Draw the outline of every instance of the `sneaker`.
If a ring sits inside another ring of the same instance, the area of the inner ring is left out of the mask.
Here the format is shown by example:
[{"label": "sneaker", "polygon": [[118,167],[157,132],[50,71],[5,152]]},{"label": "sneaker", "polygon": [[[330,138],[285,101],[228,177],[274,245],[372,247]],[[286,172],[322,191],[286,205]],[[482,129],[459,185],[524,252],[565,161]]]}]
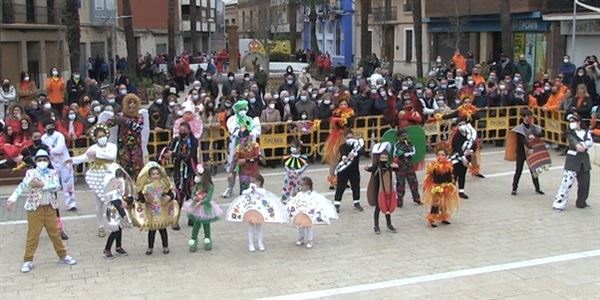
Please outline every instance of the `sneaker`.
[{"label": "sneaker", "polygon": [[195,239],[191,239],[188,241],[189,247],[190,245],[189,250],[191,252],[196,252],[197,250],[197,240]]},{"label": "sneaker", "polygon": [[21,272],[23,273],[27,273],[31,271],[34,267],[32,261],[27,261],[25,262],[24,262],[21,268]]},{"label": "sneaker", "polygon": [[337,189],[333,186],[329,186],[329,190],[334,190]]},{"label": "sneaker", "polygon": [[172,228],[173,230],[178,231],[181,229],[178,223],[178,222],[174,224],[173,223]]},{"label": "sneaker", "polygon": [[306,244],[306,248],[309,249],[311,249],[313,247],[312,242],[307,242]]},{"label": "sneaker", "polygon": [[517,191],[515,190],[514,189],[511,193],[512,196],[516,196],[517,195]]},{"label": "sneaker", "polygon": [[153,249],[152,248],[148,248],[146,252],[144,253],[147,255],[152,255],[153,253]]},{"label": "sneaker", "polygon": [[59,263],[60,263],[68,265],[76,265],[77,263],[77,261],[73,258],[70,256],[68,255],[64,257],[59,259]]},{"label": "sneaker", "polygon": [[77,212],[77,207],[72,207],[67,210],[70,212]]},{"label": "sneaker", "polygon": [[463,192],[460,192],[459,195],[460,198],[463,199],[469,199],[469,196]]},{"label": "sneaker", "polygon": [[222,198],[227,198],[231,197],[232,193],[232,188],[228,187],[222,194]]},{"label": "sneaker", "polygon": [[61,231],[60,234],[61,239],[64,240],[68,240],[69,238],[67,234],[63,231]]},{"label": "sneaker", "polygon": [[106,234],[104,228],[99,228],[98,231],[98,237],[102,238],[106,236]]},{"label": "sneaker", "polygon": [[255,247],[253,243],[252,243],[248,245],[248,248],[249,252],[255,252]]},{"label": "sneaker", "polygon": [[429,226],[432,228],[437,228],[438,226],[437,225],[433,223],[429,223]]},{"label": "sneaker", "polygon": [[120,255],[125,256],[129,255],[128,254],[128,252],[127,252],[121,247],[117,248],[116,248],[115,252]]},{"label": "sneaker", "polygon": [[259,244],[258,246],[258,250],[262,252],[266,250],[265,246],[263,244]]},{"label": "sneaker", "polygon": [[298,246],[300,246],[304,244],[304,240],[305,239],[301,238],[294,243]]},{"label": "sneaker", "polygon": [[381,234],[381,231],[379,226],[375,226],[374,229],[375,234]]},{"label": "sneaker", "polygon": [[210,238],[205,238],[204,241],[204,248],[206,251],[210,251],[212,248],[212,242]]},{"label": "sneaker", "polygon": [[545,195],[546,194],[542,191],[538,189],[538,190],[535,191],[536,193],[541,195]]},{"label": "sneaker", "polygon": [[354,205],[354,209],[360,212],[364,211],[364,209],[361,205],[360,203],[355,203]]},{"label": "sneaker", "polygon": [[340,212],[340,206],[339,205],[335,205],[336,213],[339,214]]},{"label": "sneaker", "polygon": [[165,255],[170,253],[170,252],[169,248],[163,248],[163,254],[165,254]]},{"label": "sneaker", "polygon": [[104,250],[103,253],[103,257],[106,259],[110,259],[108,260],[114,259],[114,255],[112,254],[110,250]]},{"label": "sneaker", "polygon": [[442,224],[449,225],[452,223],[446,220],[443,221],[441,221]]},{"label": "sneaker", "polygon": [[390,224],[388,225],[387,226],[388,231],[390,231],[392,233],[397,233],[397,231],[394,227],[394,226]]}]

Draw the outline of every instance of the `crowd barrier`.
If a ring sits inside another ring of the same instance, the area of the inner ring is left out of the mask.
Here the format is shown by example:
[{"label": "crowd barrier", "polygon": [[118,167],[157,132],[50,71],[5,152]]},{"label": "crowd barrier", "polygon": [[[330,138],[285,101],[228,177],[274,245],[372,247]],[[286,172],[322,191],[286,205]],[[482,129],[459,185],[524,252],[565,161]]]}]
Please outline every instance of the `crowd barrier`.
[{"label": "crowd barrier", "polygon": [[[263,159],[267,161],[275,161],[282,160],[288,153],[288,145],[292,139],[298,139],[302,141],[303,153],[314,159],[318,159],[320,155],[331,130],[328,120],[316,120],[314,121],[294,121],[262,124],[262,133],[258,141],[263,151]],[[523,105],[512,107],[495,107],[480,111],[480,116],[476,121],[474,125],[478,132],[478,137],[484,142],[490,142],[503,141],[509,131],[520,122]],[[200,142],[201,152],[201,160],[212,165],[224,165],[227,157],[228,134],[224,127],[217,125],[204,128],[204,132]],[[537,108],[532,111],[537,123],[543,128],[544,140],[550,143],[561,145],[565,145],[566,141],[563,133],[567,125],[564,112],[549,112]],[[355,135],[365,140],[365,150],[370,151],[373,145],[380,141],[382,136],[390,127],[381,116],[369,116],[354,118],[352,129]],[[453,127],[452,120],[423,124],[428,143],[431,147],[440,140],[446,140],[449,136]],[[172,130],[153,130],[150,134],[148,150],[151,161],[157,159],[161,151],[172,142]],[[74,141],[69,146],[72,155],[80,155],[93,143],[85,137]],[[172,161],[166,161],[163,165],[167,168],[172,168]],[[78,168],[77,173],[83,172],[85,168]]]}]

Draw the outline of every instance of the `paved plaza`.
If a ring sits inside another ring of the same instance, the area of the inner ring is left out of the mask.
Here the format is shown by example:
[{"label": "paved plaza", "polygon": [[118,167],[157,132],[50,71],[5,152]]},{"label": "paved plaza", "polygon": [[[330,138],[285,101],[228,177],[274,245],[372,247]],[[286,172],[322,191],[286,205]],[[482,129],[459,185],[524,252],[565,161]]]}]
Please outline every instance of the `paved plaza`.
[{"label": "paved plaza", "polygon": [[[552,211],[552,200],[560,182],[564,159],[551,150],[554,166],[540,177],[546,196],[535,194],[529,174],[523,173],[517,198],[510,195],[514,163],[503,161],[503,149],[485,144],[482,169],[487,179],[468,177],[466,190],[471,199],[464,200],[451,225],[431,229],[426,226],[425,211],[405,197],[405,207],[396,211],[392,220],[398,232],[375,235],[372,229],[373,211],[366,202],[367,172],[362,173],[362,202],[365,212],[353,212],[350,193],[346,192],[340,217],[330,225],[316,227],[314,249],[295,246],[298,231],[290,225],[265,225],[266,252],[249,253],[247,247],[247,226],[221,220],[213,225],[213,250],[188,253],[191,228],[184,225],[181,231],[169,231],[170,254],[164,255],[158,250],[151,256],[145,256],[147,234],[134,227],[123,232],[123,246],[130,255],[109,261],[101,257],[106,238],[98,238],[94,211],[95,199],[79,177],[77,198],[81,209],[76,213],[62,212],[70,239],[65,242],[70,255],[78,259],[78,264],[71,267],[57,264],[57,258],[47,236],[44,232],[34,261],[35,267],[29,274],[20,274],[26,229],[22,198],[17,204],[15,213],[0,212],[0,299],[320,299],[598,299],[600,291],[600,168],[594,166],[588,209],[575,209],[573,190],[568,208],[563,212]],[[309,167],[308,175],[315,181],[315,189],[332,199],[334,193],[326,189],[327,166],[315,163]],[[283,169],[262,169],[268,190],[279,193],[283,180]],[[227,183],[222,172],[215,179],[216,191],[222,191]],[[1,207],[15,187],[1,187],[0,194]],[[225,208],[230,200],[218,198]],[[361,164],[366,165],[371,159],[362,159]],[[418,172],[418,179],[423,181],[423,172]]]}]

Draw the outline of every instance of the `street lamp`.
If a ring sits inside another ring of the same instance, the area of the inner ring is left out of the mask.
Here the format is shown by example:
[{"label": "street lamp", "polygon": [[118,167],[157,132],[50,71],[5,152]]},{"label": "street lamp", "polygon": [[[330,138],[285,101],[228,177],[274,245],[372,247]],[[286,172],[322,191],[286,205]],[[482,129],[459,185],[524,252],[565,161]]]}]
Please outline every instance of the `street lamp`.
[{"label": "street lamp", "polygon": [[211,23],[213,23],[215,22],[214,19],[210,18],[207,20],[208,24],[208,53],[210,56],[211,52]]}]

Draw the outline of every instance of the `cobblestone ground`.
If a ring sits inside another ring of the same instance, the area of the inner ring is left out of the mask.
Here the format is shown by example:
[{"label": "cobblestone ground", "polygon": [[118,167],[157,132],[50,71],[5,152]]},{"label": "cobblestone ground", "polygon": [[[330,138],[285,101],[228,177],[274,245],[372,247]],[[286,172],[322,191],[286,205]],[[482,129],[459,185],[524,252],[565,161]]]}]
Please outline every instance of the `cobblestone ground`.
[{"label": "cobblestone ground", "polygon": [[[175,298],[208,299],[250,299],[279,296],[284,299],[328,298],[339,299],[598,299],[600,291],[600,173],[597,166],[592,172],[592,186],[588,202],[593,208],[583,210],[575,208],[573,198],[564,212],[558,213],[550,208],[561,177],[564,158],[553,155],[554,168],[542,175],[541,181],[545,196],[535,195],[529,174],[523,173],[518,197],[510,196],[514,163],[503,161],[502,149],[490,147],[483,155],[483,169],[486,179],[468,178],[467,191],[471,198],[464,201],[452,225],[431,229],[426,226],[423,209],[405,198],[406,205],[392,216],[398,232],[375,235],[372,230],[372,207],[360,213],[352,210],[350,193],[345,194],[340,218],[331,225],[316,227],[314,249],[294,246],[298,232],[290,225],[265,225],[266,252],[248,253],[247,248],[247,226],[221,221],[213,224],[213,250],[189,253],[187,244],[191,229],[185,225],[179,232],[169,230],[170,254],[164,256],[159,250],[149,257],[145,255],[146,235],[135,228],[124,231],[123,242],[130,255],[107,262],[101,255],[106,239],[96,237],[96,221],[93,216],[95,201],[81,177],[77,196],[80,208],[78,213],[62,212],[70,239],[66,243],[69,253],[80,261],[75,267],[60,266],[47,236],[43,232],[35,260],[35,269],[29,274],[20,274],[26,228],[21,198],[16,213],[0,212],[0,299],[105,299],[109,297],[124,299],[160,299]],[[315,180],[315,188],[331,199],[334,194],[327,190],[325,165],[313,164],[307,174]],[[282,169],[263,169],[267,189],[278,192],[283,179]],[[216,191],[223,191],[225,184],[224,173],[219,173],[215,178]],[[2,187],[0,191],[0,205],[4,205],[7,196],[15,187]],[[570,254],[572,259],[554,261],[546,258]],[[367,174],[362,172],[363,196],[366,190]],[[216,199],[226,207],[228,199]],[[464,276],[470,270],[480,270],[472,275]],[[541,263],[527,264],[541,258]],[[515,267],[496,268],[505,264]],[[576,255],[585,252],[587,257]]]}]

